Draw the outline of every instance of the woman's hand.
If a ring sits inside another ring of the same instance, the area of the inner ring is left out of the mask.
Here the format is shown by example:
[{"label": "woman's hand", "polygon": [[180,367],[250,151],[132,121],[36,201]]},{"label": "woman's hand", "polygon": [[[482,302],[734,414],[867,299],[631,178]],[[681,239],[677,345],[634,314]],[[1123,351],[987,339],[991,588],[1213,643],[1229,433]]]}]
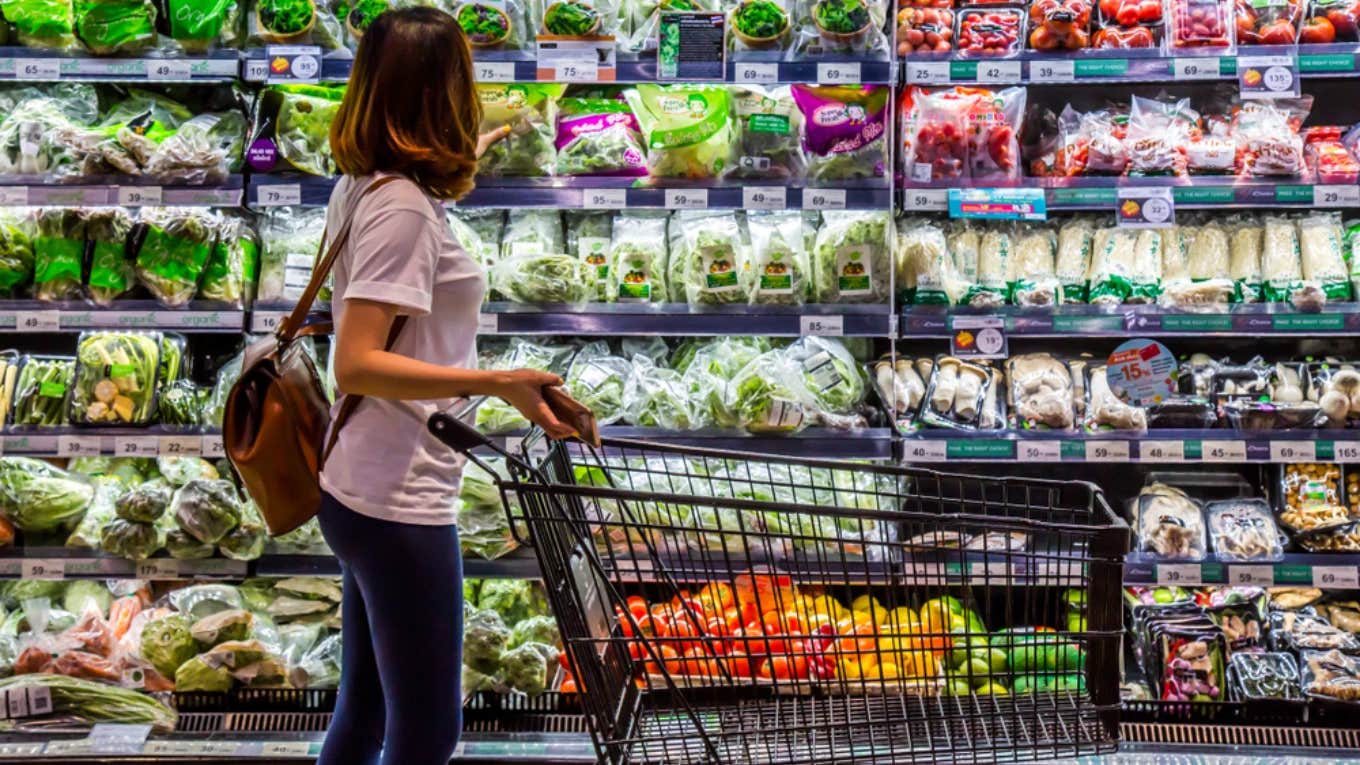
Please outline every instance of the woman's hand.
[{"label": "woman's hand", "polygon": [[480,135],[476,151],[476,155],[478,159],[492,146],[510,135],[511,131],[511,125],[504,125],[496,129]]},{"label": "woman's hand", "polygon": [[509,403],[534,424],[540,426],[552,439],[561,440],[576,435],[575,431],[555,416],[543,396],[543,388],[560,385],[564,382],[559,376],[530,369],[518,369],[502,373],[503,378],[496,387],[495,394]]}]

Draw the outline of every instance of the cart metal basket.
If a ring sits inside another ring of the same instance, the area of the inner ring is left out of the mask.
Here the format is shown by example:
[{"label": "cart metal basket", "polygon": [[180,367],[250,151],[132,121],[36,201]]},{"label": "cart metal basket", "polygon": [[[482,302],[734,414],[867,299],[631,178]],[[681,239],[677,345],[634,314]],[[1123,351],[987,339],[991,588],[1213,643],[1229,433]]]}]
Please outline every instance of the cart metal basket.
[{"label": "cart metal basket", "polygon": [[487,467],[479,452],[501,451],[509,469],[500,487],[513,527],[521,524],[537,556],[601,762],[670,765],[991,762],[1067,757],[1111,751],[1118,739],[1121,563],[1129,530],[1089,483],[964,476],[903,467],[784,458],[607,439],[599,451],[576,443],[552,443],[543,459],[505,452],[454,416],[431,417],[433,434]]}]

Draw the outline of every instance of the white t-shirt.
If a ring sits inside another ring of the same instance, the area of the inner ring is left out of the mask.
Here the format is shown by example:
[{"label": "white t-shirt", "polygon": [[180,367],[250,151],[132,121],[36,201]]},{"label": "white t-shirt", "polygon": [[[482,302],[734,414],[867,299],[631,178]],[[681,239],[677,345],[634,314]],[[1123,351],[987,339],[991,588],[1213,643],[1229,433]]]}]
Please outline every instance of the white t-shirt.
[{"label": "white t-shirt", "polygon": [[[409,317],[396,342],[392,352],[434,364],[471,369],[476,367],[476,331],[486,283],[482,270],[453,237],[441,205],[408,180],[389,183],[360,200],[360,193],[375,177],[343,177],[334,189],[327,212],[327,231],[338,232],[347,214],[352,221],[349,241],[334,265],[332,313],[338,329],[348,300],[357,298],[390,304]],[[456,502],[465,458],[429,434],[426,423],[430,415],[459,403],[456,399],[397,401],[365,397],[341,432],[319,480],[323,489],[352,510],[374,518],[411,524],[448,525],[457,521]]]}]

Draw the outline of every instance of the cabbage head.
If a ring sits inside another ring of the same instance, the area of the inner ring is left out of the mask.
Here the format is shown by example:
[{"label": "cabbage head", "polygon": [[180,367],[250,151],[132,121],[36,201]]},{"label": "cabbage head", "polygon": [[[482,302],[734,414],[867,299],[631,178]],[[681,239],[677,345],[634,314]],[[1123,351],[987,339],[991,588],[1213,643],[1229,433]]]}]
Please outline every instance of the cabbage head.
[{"label": "cabbage head", "polygon": [[187,617],[181,614],[172,614],[149,621],[145,626],[141,636],[140,649],[142,657],[153,664],[158,672],[167,677],[174,677],[178,668],[198,654],[199,648],[190,631],[190,623]]}]

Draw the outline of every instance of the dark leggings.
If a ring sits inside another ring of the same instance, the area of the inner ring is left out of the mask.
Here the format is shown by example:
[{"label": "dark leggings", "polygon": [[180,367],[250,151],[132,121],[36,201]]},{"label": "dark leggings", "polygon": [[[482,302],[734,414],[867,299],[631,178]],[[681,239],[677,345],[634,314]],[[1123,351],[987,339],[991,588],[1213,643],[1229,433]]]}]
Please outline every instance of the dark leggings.
[{"label": "dark leggings", "polygon": [[318,519],[325,538],[339,560],[343,574],[342,630],[343,655],[337,707],[317,765],[448,765],[461,732],[462,590],[462,564],[456,527],[406,524],[380,520],[354,512],[329,495],[324,494]]}]

